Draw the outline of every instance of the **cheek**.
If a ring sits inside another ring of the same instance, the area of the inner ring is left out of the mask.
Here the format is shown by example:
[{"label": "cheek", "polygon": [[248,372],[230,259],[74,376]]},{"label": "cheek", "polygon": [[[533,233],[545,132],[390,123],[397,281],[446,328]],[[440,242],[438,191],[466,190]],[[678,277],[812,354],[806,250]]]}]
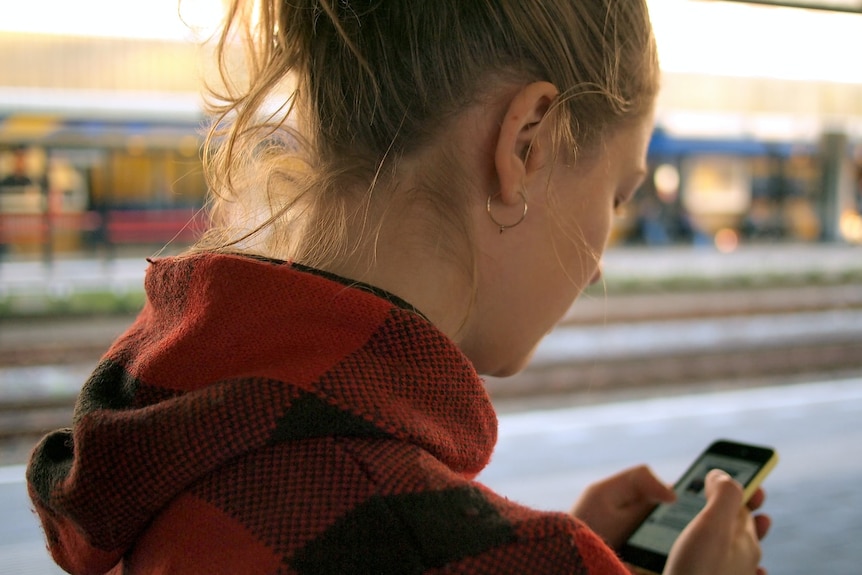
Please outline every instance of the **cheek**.
[{"label": "cheek", "polygon": [[594,200],[580,203],[568,212],[568,221],[562,222],[568,232],[568,242],[573,249],[584,253],[590,263],[594,263],[600,257],[609,237],[613,220],[613,211],[608,202]]},{"label": "cheek", "polygon": [[604,249],[610,236],[615,214],[612,196],[608,194],[602,194],[595,197],[590,212],[589,234],[590,236],[591,248],[597,251],[599,256]]},{"label": "cheek", "polygon": [[569,280],[580,290],[587,286],[594,278],[603,252],[609,236],[613,219],[613,193],[604,178],[588,177],[561,169],[559,173],[562,177],[554,183],[553,189],[555,193],[549,195],[549,211],[550,225],[555,229],[553,235],[560,261]]},{"label": "cheek", "polygon": [[568,228],[569,232],[565,237],[560,238],[561,246],[561,253],[565,253],[566,272],[579,292],[592,283],[598,280],[600,261],[609,237],[613,220],[613,212],[606,206],[589,206],[590,210],[586,208],[578,212],[582,216],[575,219]]}]

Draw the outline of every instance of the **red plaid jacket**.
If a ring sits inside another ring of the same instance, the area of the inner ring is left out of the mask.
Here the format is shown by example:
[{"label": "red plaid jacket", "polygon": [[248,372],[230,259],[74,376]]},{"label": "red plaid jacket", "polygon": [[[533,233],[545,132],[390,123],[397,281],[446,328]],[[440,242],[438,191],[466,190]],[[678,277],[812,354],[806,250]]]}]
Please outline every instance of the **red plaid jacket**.
[{"label": "red plaid jacket", "polygon": [[50,433],[35,449],[28,470],[29,489],[55,561],[73,574],[271,574],[483,574],[628,573],[613,553],[593,532],[565,514],[533,511],[502,498],[473,480],[489,459],[496,437],[496,417],[480,379],[456,346],[409,306],[393,296],[295,265],[240,256],[209,254],[153,261],[146,278],[148,302],[133,326],[113,344],[83,388],[75,412],[73,428]]}]

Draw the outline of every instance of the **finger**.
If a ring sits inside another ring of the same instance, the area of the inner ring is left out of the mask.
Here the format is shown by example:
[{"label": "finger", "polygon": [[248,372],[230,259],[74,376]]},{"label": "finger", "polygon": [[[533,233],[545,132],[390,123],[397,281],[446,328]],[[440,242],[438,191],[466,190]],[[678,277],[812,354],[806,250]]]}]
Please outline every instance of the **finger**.
[{"label": "finger", "polygon": [[771,526],[771,518],[767,515],[761,515],[763,514],[754,516],[755,531],[758,539],[761,540],[766,536]]},{"label": "finger", "polygon": [[758,488],[748,501],[747,505],[750,510],[756,510],[762,506],[766,498],[765,492],[762,488]]},{"label": "finger", "polygon": [[729,524],[737,519],[739,512],[743,510],[747,511],[743,505],[743,491],[741,485],[730,477],[727,473],[719,469],[713,469],[706,476],[706,487],[705,491],[707,502],[704,512],[716,515],[718,520],[723,520]]}]

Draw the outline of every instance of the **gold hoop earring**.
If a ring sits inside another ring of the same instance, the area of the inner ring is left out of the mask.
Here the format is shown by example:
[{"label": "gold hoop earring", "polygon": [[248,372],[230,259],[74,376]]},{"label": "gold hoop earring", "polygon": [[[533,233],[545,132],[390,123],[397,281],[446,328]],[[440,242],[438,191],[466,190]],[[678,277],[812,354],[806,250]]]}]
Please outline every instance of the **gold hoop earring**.
[{"label": "gold hoop earring", "polygon": [[492,213],[491,204],[493,198],[498,196],[500,194],[488,195],[486,205],[486,209],[489,217],[494,225],[498,226],[500,234],[502,234],[504,230],[515,227],[524,221],[528,208],[526,197],[522,190],[517,193],[521,198],[523,202],[523,210],[518,220],[510,224],[504,224],[499,222]]}]

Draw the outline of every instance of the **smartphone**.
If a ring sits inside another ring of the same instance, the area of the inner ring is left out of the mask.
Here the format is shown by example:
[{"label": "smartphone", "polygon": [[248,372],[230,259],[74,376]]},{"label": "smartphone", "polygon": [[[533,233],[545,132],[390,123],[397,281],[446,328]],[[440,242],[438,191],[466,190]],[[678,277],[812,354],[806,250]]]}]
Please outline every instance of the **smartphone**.
[{"label": "smartphone", "polygon": [[760,484],[777,463],[778,459],[775,450],[769,447],[745,444],[719,439],[711,445],[694,461],[674,487],[677,497],[675,503],[658,505],[635,530],[626,542],[620,552],[623,559],[643,573],[660,574],[663,570],[671,547],[680,533],[705,505],[705,478],[708,472],[715,468],[722,469],[742,485],[746,502],[753,495]]}]

